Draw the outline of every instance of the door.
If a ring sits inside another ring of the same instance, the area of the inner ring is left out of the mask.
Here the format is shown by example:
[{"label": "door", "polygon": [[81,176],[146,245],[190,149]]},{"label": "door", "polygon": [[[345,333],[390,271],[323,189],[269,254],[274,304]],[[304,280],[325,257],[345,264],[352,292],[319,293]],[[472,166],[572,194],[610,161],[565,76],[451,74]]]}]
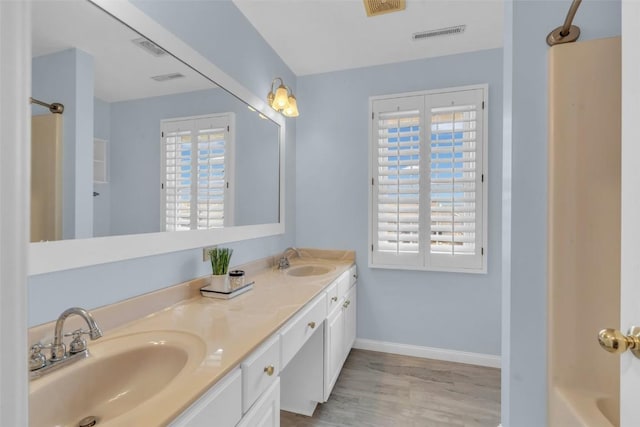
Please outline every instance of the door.
[{"label": "door", "polygon": [[[632,0],[622,0],[622,7],[622,174],[621,205],[622,214],[621,227],[621,320],[620,327],[624,333],[633,325],[640,326],[640,249],[638,243],[640,239],[640,176],[637,172],[640,167],[640,129],[637,125],[637,119],[640,115],[640,52],[638,48],[640,44],[640,3]],[[622,427],[635,427],[640,416],[640,360],[635,358],[629,351],[621,355],[620,366],[620,418]]]}]

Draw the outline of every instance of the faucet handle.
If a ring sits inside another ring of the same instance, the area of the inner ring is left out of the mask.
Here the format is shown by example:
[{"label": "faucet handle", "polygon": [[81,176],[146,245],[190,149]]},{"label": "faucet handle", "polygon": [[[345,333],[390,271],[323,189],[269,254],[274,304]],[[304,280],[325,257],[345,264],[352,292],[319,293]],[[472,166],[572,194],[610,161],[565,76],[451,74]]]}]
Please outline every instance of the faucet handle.
[{"label": "faucet handle", "polygon": [[282,270],[282,269],[286,269],[290,267],[290,263],[287,257],[284,256],[279,259],[279,263],[278,268]]},{"label": "faucet handle", "polygon": [[65,337],[71,336],[73,339],[69,345],[69,353],[74,354],[79,353],[87,349],[87,345],[86,340],[81,335],[91,335],[91,331],[81,329],[77,329],[69,333],[64,334]]},{"label": "faucet handle", "polygon": [[34,371],[39,369],[45,366],[47,361],[46,357],[42,354],[42,350],[47,347],[39,343],[37,343],[32,346],[30,351],[29,366],[29,371]]}]

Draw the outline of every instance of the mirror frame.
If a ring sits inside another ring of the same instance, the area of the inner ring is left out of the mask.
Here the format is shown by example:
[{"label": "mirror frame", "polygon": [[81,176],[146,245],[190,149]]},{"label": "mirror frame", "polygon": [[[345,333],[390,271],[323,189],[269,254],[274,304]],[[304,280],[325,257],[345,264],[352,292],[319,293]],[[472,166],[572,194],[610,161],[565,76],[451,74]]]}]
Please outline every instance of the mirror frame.
[{"label": "mirror frame", "polygon": [[279,222],[268,224],[237,226],[219,229],[151,233],[33,243],[29,243],[29,276],[149,256],[157,255],[226,243],[277,235],[285,232],[285,139],[286,130],[284,117],[267,106],[265,102],[223,71],[194,49],[166,29],[128,1],[98,0],[87,0],[105,12],[142,35],[213,82],[266,116],[280,126],[279,135]]}]

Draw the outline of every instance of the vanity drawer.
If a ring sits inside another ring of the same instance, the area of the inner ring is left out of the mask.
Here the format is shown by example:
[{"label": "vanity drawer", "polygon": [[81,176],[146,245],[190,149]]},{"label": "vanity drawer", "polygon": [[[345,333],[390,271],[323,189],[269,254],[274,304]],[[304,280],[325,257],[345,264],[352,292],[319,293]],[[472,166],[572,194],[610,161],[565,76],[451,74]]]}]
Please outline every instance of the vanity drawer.
[{"label": "vanity drawer", "polygon": [[339,307],[339,303],[338,288],[338,282],[334,281],[326,290],[327,300],[327,313],[330,314],[335,308]]},{"label": "vanity drawer", "polygon": [[241,363],[242,375],[242,412],[246,413],[260,395],[272,384],[276,381],[280,372],[279,347],[279,336],[277,334],[266,342]]},{"label": "vanity drawer", "polygon": [[290,360],[295,356],[298,351],[317,329],[321,327],[326,317],[327,311],[326,293],[323,293],[313,301],[300,313],[293,318],[281,331],[281,356],[282,368],[284,369]]}]

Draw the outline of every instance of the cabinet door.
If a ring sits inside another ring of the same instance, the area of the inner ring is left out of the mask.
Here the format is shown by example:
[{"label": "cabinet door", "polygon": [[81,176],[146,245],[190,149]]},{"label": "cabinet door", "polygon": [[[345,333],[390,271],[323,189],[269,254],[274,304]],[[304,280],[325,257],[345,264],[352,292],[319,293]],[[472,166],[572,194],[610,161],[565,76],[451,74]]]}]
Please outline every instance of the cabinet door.
[{"label": "cabinet door", "polygon": [[169,425],[172,427],[211,427],[215,425],[217,427],[231,427],[235,426],[242,416],[241,405],[241,373],[240,369],[236,369],[214,386]]},{"label": "cabinet door", "polygon": [[356,287],[355,284],[346,295],[344,304],[346,304],[344,311],[345,334],[344,335],[343,349],[344,353],[343,355],[345,359],[349,353],[354,343],[356,336],[356,309],[357,305],[356,300],[357,300]]},{"label": "cabinet door", "polygon": [[241,420],[237,427],[280,427],[280,380],[278,377],[275,383],[268,388],[245,416]]},{"label": "cabinet door", "polygon": [[325,342],[325,401],[327,400],[336,381],[342,367],[344,348],[344,310],[341,308],[336,310],[327,318]]}]

